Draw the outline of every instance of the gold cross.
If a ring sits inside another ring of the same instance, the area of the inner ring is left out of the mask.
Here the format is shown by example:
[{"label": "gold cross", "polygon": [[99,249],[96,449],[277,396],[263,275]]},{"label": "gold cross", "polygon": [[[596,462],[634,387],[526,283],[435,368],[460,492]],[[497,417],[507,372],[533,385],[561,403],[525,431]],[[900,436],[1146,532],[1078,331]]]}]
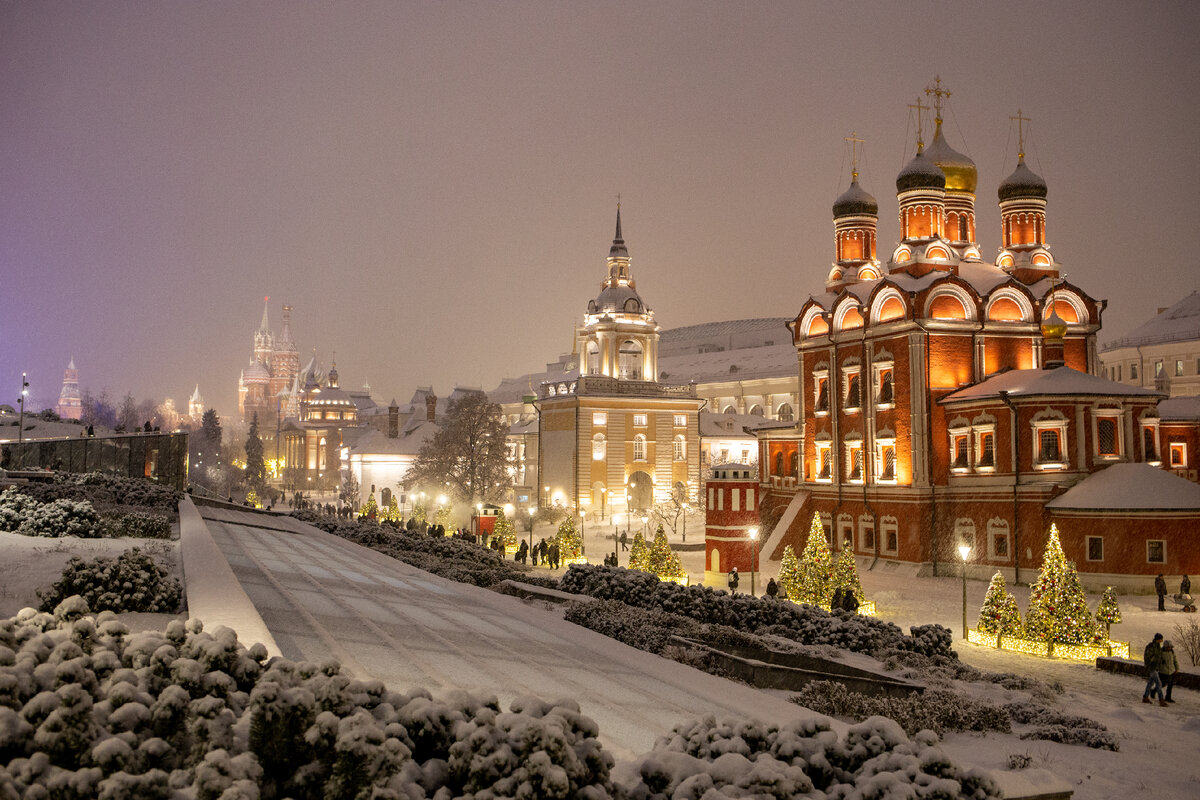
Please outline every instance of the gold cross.
[{"label": "gold cross", "polygon": [[918,96],[916,103],[907,105],[911,109],[916,109],[918,126],[918,152],[923,151],[923,129],[921,112],[924,110],[929,110],[930,107],[922,104],[920,96]]},{"label": "gold cross", "polygon": [[621,195],[619,192],[617,196],[616,195],[617,201],[617,207],[619,211],[621,204]]},{"label": "gold cross", "polygon": [[938,122],[942,122],[942,110],[944,103],[950,96],[951,92],[947,89],[942,88],[940,76],[935,76],[935,82],[934,86],[925,88],[925,94],[934,96],[934,106],[936,110],[936,118]]},{"label": "gold cross", "polygon": [[852,152],[852,174],[854,179],[857,179],[858,175],[857,168],[857,144],[863,144],[865,140],[857,137],[856,132],[852,132],[849,137],[844,137],[844,140],[851,144]]},{"label": "gold cross", "polygon": [[1016,116],[1010,116],[1010,120],[1014,120],[1018,122],[1019,148],[1019,158],[1023,158],[1025,154],[1024,150],[1023,137],[1024,124],[1033,121],[1029,118],[1023,117],[1021,110],[1019,109]]}]

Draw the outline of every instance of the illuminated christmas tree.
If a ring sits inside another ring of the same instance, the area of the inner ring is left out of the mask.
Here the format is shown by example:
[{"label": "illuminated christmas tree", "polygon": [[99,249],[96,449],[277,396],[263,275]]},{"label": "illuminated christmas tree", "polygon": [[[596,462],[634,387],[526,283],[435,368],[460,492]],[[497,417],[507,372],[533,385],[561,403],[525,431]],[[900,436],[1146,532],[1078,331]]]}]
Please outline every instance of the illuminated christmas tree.
[{"label": "illuminated christmas tree", "polygon": [[843,548],[834,566],[830,585],[831,593],[839,589],[853,591],[855,597],[860,603],[864,600],[865,594],[857,570],[856,561],[852,549],[848,546]]},{"label": "illuminated christmas tree", "polygon": [[789,590],[789,597],[797,602],[829,608],[833,590],[831,585],[832,567],[832,558],[818,514],[814,513],[807,542],[799,563],[800,580],[794,596]]},{"label": "illuminated christmas tree", "polygon": [[780,565],[778,577],[778,582],[787,598],[794,599],[798,597],[801,580],[800,565],[791,545],[786,545]]},{"label": "illuminated christmas tree", "polygon": [[1062,549],[1056,525],[1052,524],[1039,576],[1031,588],[1030,604],[1025,619],[1025,638],[1052,643],[1087,644],[1093,640],[1095,625],[1073,562],[1067,561]]},{"label": "illuminated christmas tree", "polygon": [[388,507],[382,514],[382,519],[399,522],[401,518],[401,514],[395,494],[390,499]]},{"label": "illuminated christmas tree", "polygon": [[980,632],[995,636],[1010,635],[1020,635],[1022,628],[1021,618],[1016,598],[1007,590],[1005,580],[1001,572],[996,572],[992,579],[979,612],[977,628]]},{"label": "illuminated christmas tree", "polygon": [[562,561],[581,557],[582,538],[575,526],[573,516],[569,513],[559,525],[556,536],[559,549],[559,556]]},{"label": "illuminated christmas tree", "polygon": [[682,578],[685,574],[680,559],[671,549],[666,536],[663,525],[659,524],[652,544],[649,549],[649,571],[661,578]]},{"label": "illuminated christmas tree", "polygon": [[517,537],[515,529],[512,523],[506,516],[503,510],[499,510],[497,516],[497,518],[494,530],[494,535],[500,536],[506,548],[515,549],[518,545]]},{"label": "illuminated christmas tree", "polygon": [[252,506],[257,508],[261,507],[261,502],[258,494],[254,489],[250,489],[246,496],[246,502]]},{"label": "illuminated christmas tree", "polygon": [[427,518],[425,507],[420,503],[414,503],[410,516],[410,519],[414,520],[415,524],[419,524],[425,522]]},{"label": "illuminated christmas tree", "polygon": [[[432,524],[442,526],[443,530],[451,521],[452,510],[450,506],[440,506],[435,514]],[[446,535],[450,535],[448,530]]]},{"label": "illuminated christmas tree", "polygon": [[367,503],[362,506],[359,517],[373,520],[377,518],[378,514],[378,507],[373,494],[369,495]]},{"label": "illuminated christmas tree", "polygon": [[1117,624],[1121,622],[1121,615],[1115,591],[1110,585],[1105,590],[1098,607],[1095,615],[1097,623],[1104,626],[1104,637],[1107,642],[1111,637],[1110,628],[1112,624]]},{"label": "illuminated christmas tree", "polygon": [[628,565],[630,569],[633,569],[650,572],[650,559],[649,552],[642,534],[640,531],[635,534],[631,545]]}]

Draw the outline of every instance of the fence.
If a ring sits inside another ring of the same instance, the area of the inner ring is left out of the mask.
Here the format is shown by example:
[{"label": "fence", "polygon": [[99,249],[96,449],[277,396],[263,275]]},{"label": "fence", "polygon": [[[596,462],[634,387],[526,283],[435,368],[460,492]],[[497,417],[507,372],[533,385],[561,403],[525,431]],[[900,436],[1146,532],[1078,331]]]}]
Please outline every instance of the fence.
[{"label": "fence", "polygon": [[77,473],[98,472],[129,477],[142,477],[182,490],[187,488],[188,446],[188,433],[142,433],[104,437],[87,437],[26,440],[22,443],[9,442],[0,445],[0,468],[10,471],[48,469]]}]

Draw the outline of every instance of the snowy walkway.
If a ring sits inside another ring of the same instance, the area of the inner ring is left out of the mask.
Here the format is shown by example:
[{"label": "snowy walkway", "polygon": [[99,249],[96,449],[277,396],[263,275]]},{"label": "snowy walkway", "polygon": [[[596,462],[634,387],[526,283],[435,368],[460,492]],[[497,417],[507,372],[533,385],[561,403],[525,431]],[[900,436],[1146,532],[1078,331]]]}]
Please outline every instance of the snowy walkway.
[{"label": "snowy walkway", "polygon": [[[480,588],[442,579],[355,544],[291,520],[253,513],[201,508],[209,533],[285,657],[316,662],[333,656],[357,676],[376,678],[399,690],[421,685],[438,695],[456,688],[498,697],[503,708],[519,695],[535,694],[546,699],[572,698],[600,725],[602,739],[619,760],[644,752],[676,723],[709,713],[748,716],[778,722],[812,714],[772,694],[761,692],[639,651],[561,620],[560,613]],[[191,569],[184,556],[188,583],[205,578]]]}]

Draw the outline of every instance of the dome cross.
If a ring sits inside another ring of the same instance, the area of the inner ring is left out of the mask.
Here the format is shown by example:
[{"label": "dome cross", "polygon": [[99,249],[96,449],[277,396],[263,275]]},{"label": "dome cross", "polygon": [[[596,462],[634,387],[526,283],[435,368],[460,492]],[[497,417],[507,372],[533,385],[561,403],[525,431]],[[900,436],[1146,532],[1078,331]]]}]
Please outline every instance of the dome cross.
[{"label": "dome cross", "polygon": [[1019,108],[1016,116],[1010,116],[1010,120],[1015,120],[1018,125],[1018,154],[1020,159],[1023,159],[1025,154],[1024,147],[1024,137],[1025,123],[1031,122],[1031,119],[1023,116],[1022,112]]}]

